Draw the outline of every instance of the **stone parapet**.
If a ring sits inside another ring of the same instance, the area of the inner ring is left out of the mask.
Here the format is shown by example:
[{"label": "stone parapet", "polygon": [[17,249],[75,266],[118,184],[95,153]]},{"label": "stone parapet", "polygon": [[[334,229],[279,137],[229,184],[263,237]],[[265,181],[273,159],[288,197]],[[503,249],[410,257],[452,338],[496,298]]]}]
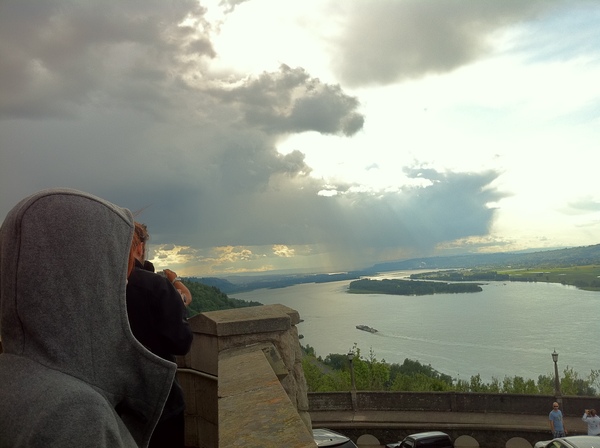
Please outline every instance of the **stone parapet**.
[{"label": "stone parapet", "polygon": [[[184,357],[178,359],[179,372],[178,377],[184,390],[186,403],[186,445],[195,447],[206,448],[241,446],[248,447],[288,446],[299,447],[316,446],[312,438],[311,423],[308,407],[307,387],[302,367],[302,355],[296,325],[301,321],[298,312],[283,305],[268,305],[202,313],[189,320],[194,336],[191,351]],[[290,443],[265,443],[273,438],[290,441]]]},{"label": "stone parapet", "polygon": [[[459,392],[408,392],[400,391],[388,392],[366,391],[356,391],[357,409],[363,411],[416,411],[470,413],[483,413],[535,415],[547,416],[551,409],[552,402],[556,400],[553,396],[547,395]],[[350,392],[312,392],[308,394],[311,411],[348,411],[353,410]],[[562,400],[561,410],[565,416],[580,418],[584,410],[597,407],[597,397],[571,396],[564,396]]]},{"label": "stone parapet", "polygon": [[231,349],[222,353],[219,363],[221,374],[219,378],[219,447],[251,447],[256,448],[273,447],[316,448],[312,434],[301,419],[273,370],[269,361],[262,350]]}]

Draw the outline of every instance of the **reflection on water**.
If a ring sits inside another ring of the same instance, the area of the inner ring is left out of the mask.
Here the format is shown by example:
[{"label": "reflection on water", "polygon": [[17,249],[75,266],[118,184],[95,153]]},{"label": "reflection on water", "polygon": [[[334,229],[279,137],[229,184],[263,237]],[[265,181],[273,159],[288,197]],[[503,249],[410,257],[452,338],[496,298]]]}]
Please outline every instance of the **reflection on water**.
[{"label": "reflection on water", "polygon": [[[325,356],[330,353],[347,353],[356,342],[364,356],[372,348],[377,359],[393,363],[402,363],[405,358],[417,360],[455,378],[468,379],[479,372],[485,381],[517,375],[535,379],[541,374],[553,375],[551,353],[555,348],[559,355],[559,370],[569,366],[584,377],[593,369],[600,369],[598,350],[598,335],[600,311],[600,293],[578,290],[574,288],[555,284],[535,283],[492,282],[483,286],[483,292],[466,294],[446,294],[412,297],[370,294],[364,295],[346,293],[349,281],[298,285],[280,289],[262,290],[232,295],[239,299],[256,301],[266,304],[280,303],[298,310],[304,322],[299,325],[299,332],[305,336],[301,344],[314,347],[318,355]],[[380,330],[375,334],[358,330],[354,327],[360,323]],[[407,273],[387,273],[390,278],[399,278]]]}]

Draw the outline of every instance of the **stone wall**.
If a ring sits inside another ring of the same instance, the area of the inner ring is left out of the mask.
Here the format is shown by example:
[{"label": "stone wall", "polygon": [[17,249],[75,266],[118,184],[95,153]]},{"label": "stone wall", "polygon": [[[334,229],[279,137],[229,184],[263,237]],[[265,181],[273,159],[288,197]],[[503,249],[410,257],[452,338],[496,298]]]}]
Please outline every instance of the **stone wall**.
[{"label": "stone wall", "polygon": [[[552,396],[516,394],[499,394],[444,392],[380,392],[358,391],[356,395],[357,409],[367,411],[373,410],[382,411],[421,411],[479,413],[498,413],[532,415],[546,415],[551,409],[551,403],[556,399]],[[351,394],[347,392],[310,392],[308,396],[311,411],[352,410]],[[585,409],[600,407],[598,397],[563,396],[561,408],[565,416],[580,417]]]},{"label": "stone wall", "polygon": [[287,441],[283,446],[300,447],[315,447],[312,435],[306,384],[302,367],[302,355],[296,325],[301,321],[298,312],[282,305],[269,305],[203,313],[188,320],[195,335],[190,353],[177,361],[180,368],[178,377],[184,390],[186,402],[186,445],[195,447],[206,448],[242,446],[247,447],[278,446],[278,442],[272,440]]}]

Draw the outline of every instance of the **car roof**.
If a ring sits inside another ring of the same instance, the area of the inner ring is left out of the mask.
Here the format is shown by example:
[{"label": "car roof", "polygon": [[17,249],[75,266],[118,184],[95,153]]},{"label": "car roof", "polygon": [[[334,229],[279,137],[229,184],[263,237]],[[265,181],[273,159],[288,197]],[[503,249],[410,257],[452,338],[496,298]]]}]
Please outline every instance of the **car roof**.
[{"label": "car roof", "polygon": [[322,428],[324,429],[313,429],[313,436],[317,446],[322,447],[335,446],[349,440],[349,438],[331,430]]},{"label": "car roof", "polygon": [[427,432],[424,432],[412,434],[406,437],[409,437],[413,439],[419,439],[433,437],[450,437],[446,433],[439,431],[431,431]]},{"label": "car roof", "polygon": [[574,448],[600,448],[600,436],[590,436],[584,435],[582,436],[569,436],[553,440],[558,440],[563,441],[565,445],[570,446]]}]

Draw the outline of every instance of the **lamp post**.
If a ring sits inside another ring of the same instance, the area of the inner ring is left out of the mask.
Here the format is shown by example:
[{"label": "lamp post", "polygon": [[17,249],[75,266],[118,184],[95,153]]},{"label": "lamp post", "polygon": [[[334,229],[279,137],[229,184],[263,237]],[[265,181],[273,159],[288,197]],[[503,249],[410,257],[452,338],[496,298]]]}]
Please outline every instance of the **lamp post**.
[{"label": "lamp post", "polygon": [[561,406],[562,408],[562,399],[560,387],[560,380],[559,380],[557,363],[558,359],[558,354],[555,349],[552,354],[552,359],[554,363],[554,369],[555,391],[555,396],[557,400],[557,401]]},{"label": "lamp post", "polygon": [[353,363],[354,356],[355,356],[353,351],[349,351],[347,355],[349,362],[350,371],[351,377],[351,398],[353,410],[356,411],[357,409],[357,403],[356,388]]},{"label": "lamp post", "polygon": [[356,389],[354,372],[353,361],[355,355],[351,350],[347,355],[349,362],[350,372],[351,376],[351,380],[352,390],[355,391]]}]

